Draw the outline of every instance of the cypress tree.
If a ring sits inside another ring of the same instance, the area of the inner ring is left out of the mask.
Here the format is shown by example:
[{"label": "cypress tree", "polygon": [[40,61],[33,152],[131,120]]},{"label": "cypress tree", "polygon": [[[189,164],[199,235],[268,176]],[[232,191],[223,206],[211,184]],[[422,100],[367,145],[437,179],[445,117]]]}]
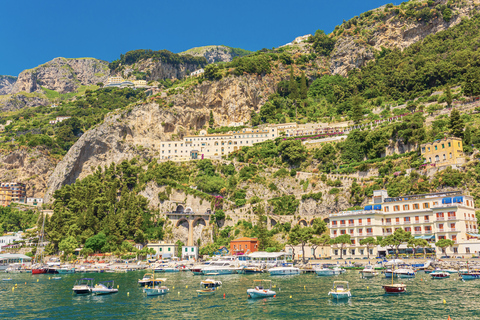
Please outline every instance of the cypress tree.
[{"label": "cypress tree", "polygon": [[468,145],[468,147],[471,143],[471,131],[470,126],[466,126],[464,134],[464,138],[463,139],[464,145]]},{"label": "cypress tree", "polygon": [[208,123],[209,121],[209,126],[212,127],[213,127],[214,123],[214,119],[213,112],[214,111],[210,110],[209,120]]},{"label": "cypress tree", "polygon": [[297,84],[295,78],[293,70],[293,66],[291,66],[290,71],[289,89],[290,93],[289,97],[294,100],[299,98],[299,96]]},{"label": "cypress tree", "polygon": [[446,98],[447,106],[451,106],[453,100],[452,97],[450,86],[447,86],[446,91]]},{"label": "cypress tree", "polygon": [[464,126],[463,120],[461,119],[459,111],[457,109],[453,109],[450,115],[449,124],[450,131],[452,135],[456,137],[463,138],[463,134]]},{"label": "cypress tree", "polygon": [[361,105],[358,101],[355,101],[352,110],[352,117],[355,123],[359,123],[363,118],[364,114],[363,109]]},{"label": "cypress tree", "polygon": [[304,72],[302,72],[300,86],[300,95],[301,99],[306,99],[307,97],[307,90],[308,92],[306,77]]}]

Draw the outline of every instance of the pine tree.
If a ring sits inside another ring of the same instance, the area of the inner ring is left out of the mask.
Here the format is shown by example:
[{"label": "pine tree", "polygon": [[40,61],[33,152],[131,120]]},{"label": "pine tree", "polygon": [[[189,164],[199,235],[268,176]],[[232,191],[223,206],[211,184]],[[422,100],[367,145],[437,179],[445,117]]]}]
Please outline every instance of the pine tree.
[{"label": "pine tree", "polygon": [[451,134],[456,137],[463,138],[463,134],[464,126],[463,120],[461,119],[459,111],[456,109],[451,110],[449,126]]},{"label": "pine tree", "polygon": [[446,98],[447,106],[451,106],[453,100],[452,97],[450,86],[447,86],[446,91]]},{"label": "pine tree", "polygon": [[292,65],[290,71],[289,89],[290,93],[289,97],[294,100],[299,98],[298,88],[297,85],[294,74],[293,67]]},{"label": "pine tree", "polygon": [[214,124],[214,117],[213,112],[214,111],[210,110],[209,121],[208,120],[209,124],[209,128],[210,127],[212,128]]},{"label": "pine tree", "polygon": [[300,86],[300,95],[301,99],[306,99],[307,97],[307,90],[308,92],[306,77],[304,72],[302,72]]}]

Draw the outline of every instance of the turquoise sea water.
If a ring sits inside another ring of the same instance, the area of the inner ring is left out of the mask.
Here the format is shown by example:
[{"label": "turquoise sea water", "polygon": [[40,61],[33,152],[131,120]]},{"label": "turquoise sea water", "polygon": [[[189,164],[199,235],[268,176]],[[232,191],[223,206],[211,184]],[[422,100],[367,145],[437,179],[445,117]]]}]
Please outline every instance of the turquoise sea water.
[{"label": "turquoise sea water", "polygon": [[[189,272],[155,275],[169,279],[166,284],[171,290],[166,296],[146,297],[136,282],[146,272],[131,272],[124,274],[95,273],[89,274],[82,273],[70,275],[61,275],[61,280],[48,279],[53,275],[0,274],[0,279],[11,278],[13,281],[0,281],[0,319],[156,319],[161,318],[182,319],[380,319],[447,319],[449,314],[452,319],[480,319],[480,281],[462,282],[456,275],[444,280],[431,280],[429,275],[419,273],[415,279],[403,281],[408,285],[406,294],[389,296],[385,295],[381,286],[391,281],[380,275],[374,279],[361,279],[357,271],[349,271],[342,275],[334,277],[319,277],[313,274],[306,274],[284,277],[272,277],[267,274],[253,275],[227,275],[214,277],[224,283],[215,296],[197,297],[196,293],[203,276],[195,276]],[[91,277],[98,281],[115,280],[115,285],[119,285],[119,293],[106,296],[75,296],[71,290],[75,280],[84,277]],[[252,286],[253,279],[271,279],[276,286],[277,297],[257,300],[247,299],[246,290]],[[334,280],[349,280],[353,297],[343,302],[335,302],[327,295]],[[16,283],[18,288],[11,291]]]}]

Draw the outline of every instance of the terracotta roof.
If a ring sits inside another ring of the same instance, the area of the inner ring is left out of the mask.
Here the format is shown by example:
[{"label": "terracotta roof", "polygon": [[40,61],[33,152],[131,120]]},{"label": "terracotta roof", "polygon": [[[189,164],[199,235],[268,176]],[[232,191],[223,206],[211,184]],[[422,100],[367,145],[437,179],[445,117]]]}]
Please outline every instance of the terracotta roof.
[{"label": "terracotta roof", "polygon": [[241,237],[243,238],[236,239],[231,241],[231,242],[246,241],[256,241],[259,239],[255,238]]}]

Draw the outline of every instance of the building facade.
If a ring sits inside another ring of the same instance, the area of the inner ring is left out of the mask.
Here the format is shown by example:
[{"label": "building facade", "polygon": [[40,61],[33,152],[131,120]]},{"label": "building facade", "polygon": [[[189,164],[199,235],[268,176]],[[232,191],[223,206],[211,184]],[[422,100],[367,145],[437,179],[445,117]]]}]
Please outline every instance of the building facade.
[{"label": "building facade", "polygon": [[199,247],[197,246],[182,246],[182,260],[198,260],[199,251]]},{"label": "building facade", "polygon": [[234,255],[236,255],[255,252],[259,250],[258,249],[259,242],[257,238],[253,238],[243,237],[238,239],[230,241],[230,252]]},{"label": "building facade", "polygon": [[436,140],[431,143],[421,144],[421,155],[426,159],[425,162],[430,164],[434,164],[437,166],[456,165],[465,163],[465,157],[463,151],[463,146],[462,139],[454,137],[449,137],[451,138],[447,138]]},{"label": "building facade", "polygon": [[0,205],[5,206],[9,206],[13,202],[22,203],[26,203],[26,189],[25,184],[16,182],[9,183],[0,183]]},{"label": "building facade", "polygon": [[[455,242],[454,246],[446,249],[445,253],[440,250],[436,250],[437,256],[446,254],[456,256],[468,255],[480,252],[480,244],[474,205],[473,197],[460,191],[436,193],[397,197],[388,197],[387,190],[376,190],[373,196],[373,202],[361,210],[340,212],[329,215],[330,237],[334,238],[344,234],[349,234],[351,238],[351,244],[341,245],[332,245],[332,257],[337,258],[341,257],[360,258],[370,255],[374,257],[378,255],[384,255],[388,253],[388,249],[377,246],[368,248],[359,244],[360,240],[370,237],[385,237],[394,233],[396,229],[402,228],[417,238],[427,239],[433,247],[435,242],[441,239],[449,239]],[[400,248],[406,249],[406,245]]]},{"label": "building facade", "polygon": [[165,160],[191,160],[208,158],[213,159],[218,158],[219,160],[222,156],[226,156],[230,153],[239,149],[244,146],[252,146],[257,143],[275,139],[278,136],[276,127],[269,130],[263,129],[244,129],[223,134],[207,134],[206,130],[201,130],[199,135],[186,135],[182,141],[162,141],[160,144],[160,159]]},{"label": "building facade", "polygon": [[156,251],[156,255],[161,259],[167,258],[171,258],[176,257],[176,253],[179,246],[174,243],[158,242],[160,243],[149,243],[147,244],[147,248],[152,248]]}]

